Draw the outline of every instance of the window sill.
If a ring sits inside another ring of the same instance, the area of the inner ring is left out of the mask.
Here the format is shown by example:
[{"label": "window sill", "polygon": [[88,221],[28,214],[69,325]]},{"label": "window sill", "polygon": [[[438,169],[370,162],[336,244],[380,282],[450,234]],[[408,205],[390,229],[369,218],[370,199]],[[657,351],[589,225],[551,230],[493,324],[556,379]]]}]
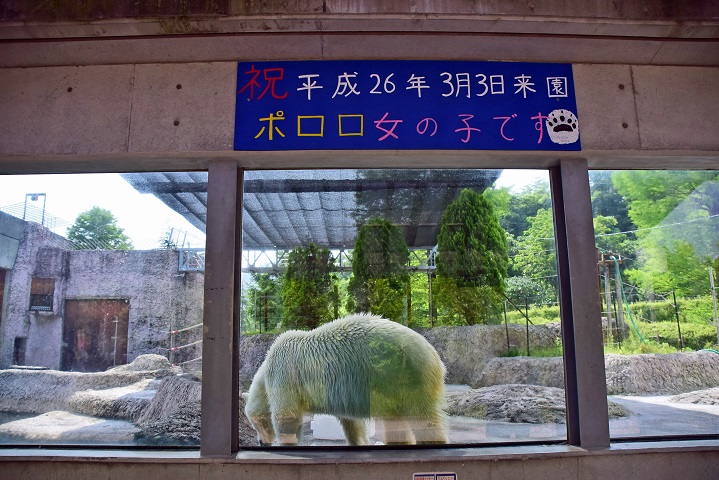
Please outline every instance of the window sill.
[{"label": "window sill", "polygon": [[315,451],[305,450],[281,449],[241,451],[232,457],[222,458],[201,458],[199,450],[152,450],[33,448],[18,448],[6,447],[0,448],[0,462],[90,462],[113,463],[227,463],[250,464],[332,464],[431,463],[542,459],[572,457],[659,453],[710,452],[714,455],[719,454],[719,440],[684,440],[680,441],[662,441],[615,443],[605,449],[587,449],[565,445],[547,445],[472,447],[427,449],[405,449],[319,450]]}]

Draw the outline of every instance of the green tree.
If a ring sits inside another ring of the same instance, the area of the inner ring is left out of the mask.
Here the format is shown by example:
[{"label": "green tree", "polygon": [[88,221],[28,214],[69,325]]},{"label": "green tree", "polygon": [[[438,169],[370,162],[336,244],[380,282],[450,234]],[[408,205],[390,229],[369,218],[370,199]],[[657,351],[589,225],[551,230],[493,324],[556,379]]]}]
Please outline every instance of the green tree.
[{"label": "green tree", "polygon": [[409,278],[407,267],[409,259],[409,252],[401,229],[387,220],[374,217],[359,229],[353,252],[352,273],[348,288],[351,298],[351,309],[357,312],[370,312],[401,323],[406,317],[406,301]]},{"label": "green tree", "polygon": [[646,291],[666,292],[673,289],[680,295],[695,295],[708,293],[709,285],[706,268],[719,252],[719,171],[620,171],[612,176],[613,183],[619,193],[627,200],[629,216],[637,227],[637,266],[626,271],[628,278]]},{"label": "green tree", "polygon": [[508,261],[507,237],[491,204],[483,195],[473,190],[464,189],[456,200],[447,207],[442,220],[438,237],[437,276],[437,300],[441,307],[447,310],[449,316],[460,316],[466,324],[487,323],[494,312],[495,307],[501,302],[505,285],[503,280],[507,277]]},{"label": "green tree", "polygon": [[329,250],[311,243],[309,246],[298,246],[289,253],[287,265],[282,287],[283,315],[286,326],[290,328],[312,329],[333,319],[334,305],[338,301],[333,286],[332,274],[335,270],[334,258]]},{"label": "green tree", "polygon": [[78,215],[73,225],[69,227],[67,233],[68,239],[72,241],[76,249],[80,250],[91,249],[122,250],[129,250],[133,249],[130,239],[124,234],[124,230],[117,225],[117,220],[109,210],[94,206],[89,210]]},{"label": "green tree", "polygon": [[[536,215],[540,210],[551,209],[551,198],[548,183],[544,180],[538,180],[532,184],[526,186],[518,193],[512,193],[510,189],[506,187],[497,188],[486,190],[483,194],[490,202],[500,219],[501,226],[506,230],[509,253],[510,257],[515,257],[519,247],[518,240],[530,226],[529,220]],[[510,262],[508,273],[510,277],[523,275],[521,271],[517,270],[513,262]]]},{"label": "green tree", "polygon": [[[557,291],[557,272],[553,217],[552,211],[548,209],[542,209],[535,216],[528,219],[530,226],[516,242],[516,251],[512,260],[513,269],[519,272],[520,276],[531,280],[536,283],[545,285],[549,289],[537,287],[542,292],[541,297],[556,297]],[[633,244],[627,235],[618,231],[617,220],[613,217],[597,215],[593,220],[596,244],[600,251],[606,253],[610,251],[620,253],[624,256],[633,254]]]},{"label": "green tree", "polygon": [[242,290],[245,306],[242,319],[244,331],[255,330],[266,332],[276,329],[282,322],[283,317],[282,292],[282,277],[276,274],[267,274],[251,273],[252,282]]},{"label": "green tree", "polygon": [[[611,252],[619,254],[623,257],[631,259],[634,255],[635,247],[635,242],[631,233],[625,233],[620,229],[617,218],[613,216],[594,215],[593,221],[596,245],[600,253],[606,253]],[[627,266],[626,261],[622,266]]]},{"label": "green tree", "polygon": [[[620,232],[630,232],[637,229],[629,216],[627,200],[616,190],[612,181],[613,171],[601,170],[603,171],[590,171],[589,175],[593,216],[615,217],[616,221],[616,230]],[[634,238],[631,234],[629,238]]]},{"label": "green tree", "polygon": [[698,210],[702,210],[709,216],[719,215],[719,182],[719,171],[617,171],[612,176],[612,180],[617,192],[625,198],[629,206],[629,216],[634,224],[641,229],[654,227],[664,220],[669,214],[683,202],[689,202]]},{"label": "green tree", "polygon": [[506,281],[506,295],[518,305],[523,304],[526,300],[534,304],[553,304],[557,302],[557,294],[554,288],[548,282],[537,280],[522,276],[509,277]]},{"label": "green tree", "polygon": [[514,269],[521,272],[522,276],[550,285],[556,291],[557,286],[556,279],[557,272],[556,265],[556,250],[554,236],[553,216],[551,209],[540,209],[535,216],[528,218],[529,228],[517,239],[517,250],[512,261]]},{"label": "green tree", "polygon": [[540,210],[551,209],[551,197],[548,183],[544,180],[539,180],[534,183],[526,186],[517,194],[510,197],[508,207],[506,213],[500,216],[501,224],[504,229],[516,238],[523,234],[530,226],[529,219],[537,215]]}]

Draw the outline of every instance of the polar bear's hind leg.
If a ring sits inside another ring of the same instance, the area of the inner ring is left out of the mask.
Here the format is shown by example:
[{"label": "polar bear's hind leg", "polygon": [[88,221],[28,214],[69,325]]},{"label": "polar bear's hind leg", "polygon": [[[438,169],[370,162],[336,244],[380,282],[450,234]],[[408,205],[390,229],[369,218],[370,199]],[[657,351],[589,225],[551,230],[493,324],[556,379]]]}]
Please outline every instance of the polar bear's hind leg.
[{"label": "polar bear's hind leg", "polygon": [[444,444],[448,442],[445,419],[440,416],[426,419],[414,419],[410,420],[411,427],[417,444]]},{"label": "polar bear's hind leg", "polygon": [[369,440],[367,436],[366,425],[365,421],[360,419],[338,418],[342,426],[344,434],[348,444],[353,446],[362,445],[369,445]]}]

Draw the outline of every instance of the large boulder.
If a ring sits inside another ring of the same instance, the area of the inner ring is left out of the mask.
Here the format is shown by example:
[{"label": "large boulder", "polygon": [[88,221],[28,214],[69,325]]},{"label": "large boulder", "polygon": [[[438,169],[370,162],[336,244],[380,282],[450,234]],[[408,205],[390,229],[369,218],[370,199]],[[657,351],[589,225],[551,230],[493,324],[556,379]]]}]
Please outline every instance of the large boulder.
[{"label": "large boulder", "polygon": [[42,413],[58,410],[69,410],[68,401],[77,392],[92,390],[96,391],[121,387],[126,387],[144,380],[162,378],[180,373],[180,368],[171,366],[168,360],[158,355],[141,355],[130,364],[112,368],[104,372],[91,373],[48,370],[33,370],[11,369],[0,371],[0,411],[10,411],[18,413]]},{"label": "large boulder", "polygon": [[239,349],[240,353],[240,385],[243,390],[248,390],[250,386],[255,374],[264,360],[267,351],[278,335],[264,334],[257,335],[241,336]]},{"label": "large boulder", "polygon": [[150,403],[156,392],[160,380],[146,379],[128,386],[97,390],[87,390],[76,392],[66,400],[67,410],[89,416],[116,419],[124,419],[132,422],[136,421],[142,412]]},{"label": "large boulder", "polygon": [[[447,393],[447,413],[453,416],[463,416],[493,421],[536,424],[547,423],[565,423],[566,419],[565,394],[563,389],[543,386],[520,384],[506,384],[464,391]],[[610,418],[626,416],[628,412],[618,405],[609,401]]]},{"label": "large boulder", "polygon": [[[482,385],[481,381],[484,368],[486,364],[496,357],[507,352],[508,346],[526,351],[527,337],[526,327],[519,325],[473,325],[475,326],[441,327],[418,330],[435,348],[445,364],[447,371],[446,382],[454,384],[465,384],[475,388]],[[547,348],[555,346],[559,330],[555,325],[543,325],[535,326],[529,325],[529,338],[530,348]]]},{"label": "large boulder", "polygon": [[527,384],[558,388],[564,388],[564,381],[563,362],[561,357],[498,357],[490,360],[486,365],[479,380],[479,386],[485,386],[500,385],[509,383],[516,384]]},{"label": "large boulder", "polygon": [[[605,368],[607,391],[608,395],[649,395],[676,394],[715,387],[719,385],[719,355],[709,352],[690,352],[686,353],[626,355],[617,355],[611,354],[605,356]],[[562,359],[558,357],[508,357],[493,359],[487,363],[479,380],[479,386],[486,386],[512,383],[559,387],[563,387],[563,366]]]},{"label": "large boulder", "polygon": [[605,355],[607,387],[607,394],[640,395],[677,394],[719,386],[719,355],[711,352],[703,352],[661,354],[621,355]]},{"label": "large boulder", "polygon": [[196,378],[189,376],[176,376],[167,378],[161,382],[152,400],[135,422],[141,430],[137,435],[138,442],[148,444],[187,444],[192,445],[199,444],[200,438],[200,412],[202,385]]},{"label": "large boulder", "polygon": [[[136,435],[137,443],[151,445],[199,445],[201,429],[201,400],[202,384],[197,378],[191,375],[169,377],[163,380],[150,404],[143,411],[136,423],[140,430]],[[241,445],[257,445],[257,438],[256,433],[249,423],[244,413],[244,399],[240,397],[239,402],[239,433]]]},{"label": "large boulder", "polygon": [[669,401],[677,403],[689,403],[699,405],[719,405],[719,387],[716,387],[707,389],[684,393],[670,397]]}]

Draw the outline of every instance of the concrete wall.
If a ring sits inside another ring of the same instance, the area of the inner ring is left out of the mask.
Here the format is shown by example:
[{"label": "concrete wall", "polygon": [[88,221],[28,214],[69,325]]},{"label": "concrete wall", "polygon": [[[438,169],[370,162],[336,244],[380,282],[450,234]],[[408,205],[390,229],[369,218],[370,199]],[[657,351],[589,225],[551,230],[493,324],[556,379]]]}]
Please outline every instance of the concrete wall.
[{"label": "concrete wall", "polygon": [[244,479],[286,479],[307,480],[320,478],[338,480],[413,480],[413,473],[442,472],[456,473],[459,480],[485,479],[490,480],[604,480],[632,479],[673,480],[678,478],[702,480],[716,479],[719,475],[716,448],[701,442],[675,442],[671,445],[651,444],[649,448],[641,445],[626,444],[603,450],[588,451],[566,446],[506,447],[491,447],[483,449],[424,450],[376,450],[332,452],[246,452],[231,460],[193,458],[191,453],[146,453],[143,458],[127,458],[133,454],[115,455],[111,452],[84,451],[67,453],[52,451],[41,457],[33,456],[26,450],[11,452],[15,457],[3,458],[0,451],[0,479],[71,478],[75,480],[150,478],[156,480]]},{"label": "concrete wall", "polygon": [[717,12],[716,2],[706,1],[678,2],[671,0],[648,1],[630,0],[608,2],[598,1],[579,2],[568,0],[513,2],[498,0],[460,0],[448,1],[426,0],[225,0],[186,0],[182,2],[163,2],[155,0],[88,0],[79,4],[75,2],[49,2],[41,0],[6,0],[0,9],[0,20],[25,21],[43,21],[96,20],[131,17],[137,18],[178,17],[185,18],[234,15],[243,16],[267,15],[310,14],[342,15],[353,14],[441,14],[577,17],[614,18],[631,18],[652,20],[673,19],[692,20],[710,17]]},{"label": "concrete wall", "polygon": [[[64,263],[61,255],[38,268],[37,257],[48,258],[48,253],[56,251],[61,252],[70,247],[70,243],[41,225],[30,222],[23,222],[23,230],[14,267],[6,273],[6,294],[4,299],[2,323],[0,323],[0,368],[5,368],[12,363],[15,337],[27,337],[27,363],[57,368],[59,364],[61,329],[61,318],[62,304],[57,293],[61,291]],[[29,311],[31,285],[33,276],[56,279],[53,307],[52,312],[33,312]],[[46,343],[47,335],[56,335],[56,341]]]},{"label": "concrete wall", "polygon": [[14,265],[19,247],[20,242],[22,238],[24,227],[24,222],[10,215],[0,212],[0,268],[5,269],[12,269]]},{"label": "concrete wall", "polygon": [[178,253],[173,250],[151,250],[147,251],[74,251],[69,253],[68,276],[64,292],[64,299],[82,299],[103,298],[128,299],[130,306],[128,333],[128,363],[140,354],[149,353],[169,355],[165,349],[169,347],[169,331],[202,322],[204,275],[200,272],[178,272]]},{"label": "concrete wall", "polygon": [[[142,353],[155,353],[168,356],[169,330],[200,323],[202,316],[204,275],[200,272],[178,273],[178,253],[172,250],[130,251],[73,251],[70,243],[38,224],[26,222],[14,267],[6,277],[7,293],[4,303],[4,313],[0,327],[0,368],[11,366],[15,337],[27,337],[26,364],[59,369],[61,361],[64,305],[68,299],[127,299],[130,305],[128,332],[128,363]],[[52,312],[28,311],[32,277],[55,278],[55,288]],[[196,349],[189,349],[182,355],[199,355]]]},{"label": "concrete wall", "polygon": [[[13,112],[12,116],[0,116],[0,155],[78,155],[153,152],[224,152],[232,150],[234,119],[236,63],[227,62],[214,63],[158,64],[10,69],[0,69],[0,83],[5,86],[0,93],[0,104]],[[719,150],[719,138],[716,134],[716,126],[719,122],[719,99],[715,87],[719,82],[719,68],[576,64],[574,71],[583,150],[590,152],[660,151],[669,150],[710,152]]]}]

